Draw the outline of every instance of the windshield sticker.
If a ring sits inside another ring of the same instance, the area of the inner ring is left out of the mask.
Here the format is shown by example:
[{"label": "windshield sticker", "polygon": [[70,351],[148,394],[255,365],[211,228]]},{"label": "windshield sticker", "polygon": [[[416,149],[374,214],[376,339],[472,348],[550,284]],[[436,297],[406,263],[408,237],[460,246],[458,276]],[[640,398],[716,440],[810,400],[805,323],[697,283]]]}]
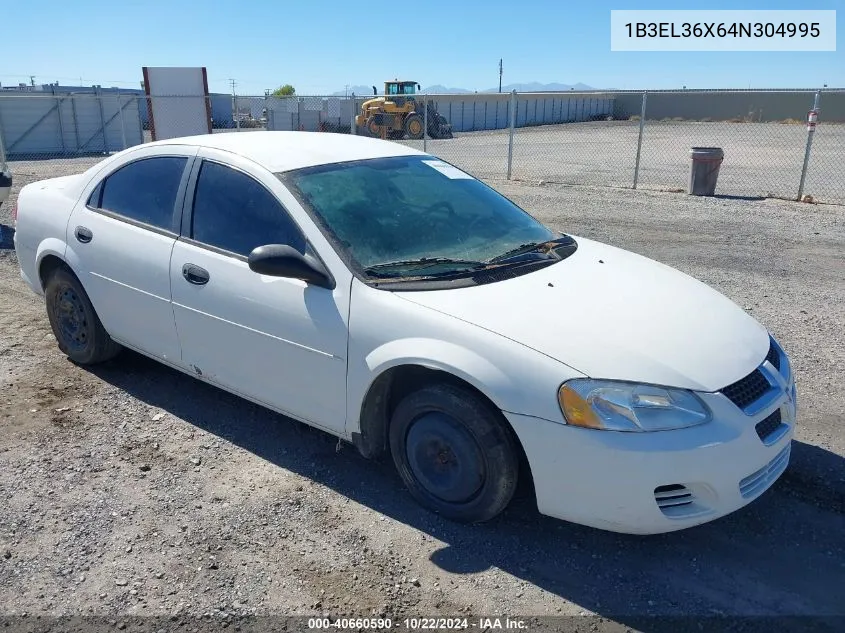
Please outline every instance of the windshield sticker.
[{"label": "windshield sticker", "polygon": [[473,179],[472,176],[449,164],[439,160],[424,160],[422,162],[451,179]]}]

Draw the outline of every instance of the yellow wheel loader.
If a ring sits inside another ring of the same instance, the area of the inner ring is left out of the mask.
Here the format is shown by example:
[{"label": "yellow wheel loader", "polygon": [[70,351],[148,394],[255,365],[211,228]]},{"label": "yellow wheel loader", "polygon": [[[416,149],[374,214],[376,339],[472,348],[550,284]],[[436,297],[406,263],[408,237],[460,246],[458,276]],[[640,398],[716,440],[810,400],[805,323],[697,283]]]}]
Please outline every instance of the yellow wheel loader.
[{"label": "yellow wheel loader", "polygon": [[[373,86],[374,97],[365,101],[361,107],[361,112],[356,117],[356,126],[359,132],[371,136],[388,139],[422,139],[425,122],[425,102],[418,98],[416,91],[421,88],[415,81],[401,81],[397,80],[385,82],[384,96],[378,96],[377,88]],[[442,115],[437,112],[432,102],[428,102],[428,134],[432,139],[452,138],[451,126]]]}]

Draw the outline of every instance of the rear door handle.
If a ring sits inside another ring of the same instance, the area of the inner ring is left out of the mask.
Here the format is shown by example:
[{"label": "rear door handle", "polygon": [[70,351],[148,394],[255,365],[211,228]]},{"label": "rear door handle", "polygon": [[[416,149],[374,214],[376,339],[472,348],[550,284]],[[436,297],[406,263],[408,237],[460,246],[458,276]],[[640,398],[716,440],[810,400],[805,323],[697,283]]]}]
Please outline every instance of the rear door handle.
[{"label": "rear door handle", "polygon": [[78,241],[82,243],[90,243],[93,237],[93,233],[87,228],[83,226],[77,226],[75,230],[75,236]]},{"label": "rear door handle", "polygon": [[203,285],[209,282],[210,276],[209,271],[193,264],[187,263],[183,265],[182,272],[183,277],[190,283],[196,285]]}]

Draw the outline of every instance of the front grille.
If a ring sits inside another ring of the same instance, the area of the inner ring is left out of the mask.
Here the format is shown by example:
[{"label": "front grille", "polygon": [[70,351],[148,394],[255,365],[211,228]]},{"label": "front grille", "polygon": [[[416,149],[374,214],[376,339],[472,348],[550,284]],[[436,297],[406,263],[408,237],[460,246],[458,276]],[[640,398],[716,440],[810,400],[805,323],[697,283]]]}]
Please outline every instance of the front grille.
[{"label": "front grille", "polygon": [[773,342],[771,341],[769,351],[765,359],[772,364],[779,372],[780,370],[780,355]]},{"label": "front grille", "polygon": [[771,385],[759,369],[756,369],[744,378],[722,389],[721,392],[739,408],[744,409],[749,405],[756,401],[772,388]]},{"label": "front grille", "polygon": [[788,465],[790,455],[791,445],[787,445],[781,452],[764,467],[748,476],[739,482],[739,490],[742,497],[748,499],[759,495],[771,486],[772,483],[781,475]]},{"label": "front grille", "polygon": [[776,409],[775,411],[755,426],[755,429],[759,438],[764,441],[776,431],[781,425],[781,409]]}]

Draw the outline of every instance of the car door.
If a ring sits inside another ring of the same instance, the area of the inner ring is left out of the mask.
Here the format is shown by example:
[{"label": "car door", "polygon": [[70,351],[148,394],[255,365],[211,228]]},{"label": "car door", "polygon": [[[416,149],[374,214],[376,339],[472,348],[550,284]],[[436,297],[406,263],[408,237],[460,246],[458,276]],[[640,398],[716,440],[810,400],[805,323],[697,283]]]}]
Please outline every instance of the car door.
[{"label": "car door", "polygon": [[268,276],[251,271],[246,256],[256,247],[267,244],[285,244],[315,254],[304,233],[277,195],[286,195],[290,205],[297,203],[278,179],[268,171],[256,168],[254,163],[210,149],[202,149],[189,185],[181,236],[175,244],[171,266],[172,303],[182,351],[182,359],[197,375],[281,412],[342,435],[345,426],[348,319],[350,274],[332,290],[294,279]]},{"label": "car door", "polygon": [[175,146],[167,149],[152,148],[133,153],[130,158],[108,168],[91,182],[69,218],[66,240],[69,247],[69,260],[86,290],[107,332],[118,342],[167,362],[178,363],[181,353],[170,302],[170,256],[177,237],[182,199],[195,149]]}]

